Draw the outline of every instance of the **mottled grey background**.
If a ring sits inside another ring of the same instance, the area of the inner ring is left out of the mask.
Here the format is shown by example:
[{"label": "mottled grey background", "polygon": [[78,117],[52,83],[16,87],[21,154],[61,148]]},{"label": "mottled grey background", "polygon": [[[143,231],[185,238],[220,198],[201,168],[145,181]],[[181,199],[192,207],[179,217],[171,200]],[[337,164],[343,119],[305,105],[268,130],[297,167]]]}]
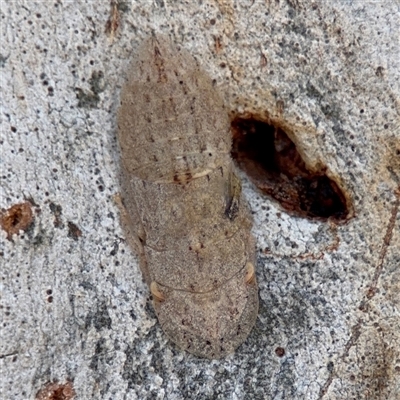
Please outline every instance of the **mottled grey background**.
[{"label": "mottled grey background", "polygon": [[[113,35],[106,28],[113,7],[109,1],[10,1],[1,1],[1,35],[0,68],[1,98],[0,207],[5,209],[28,198],[36,204],[34,226],[10,241],[1,230],[1,365],[0,392],[3,399],[31,399],[49,382],[72,382],[78,399],[399,399],[400,387],[400,191],[400,1],[207,0],[199,1],[148,0],[119,2],[120,23]],[[346,224],[338,226],[289,216],[276,202],[260,194],[244,177],[244,188],[254,214],[259,263],[257,272],[261,305],[258,321],[248,340],[232,355],[220,361],[201,360],[180,351],[166,339],[153,313],[147,288],[142,281],[136,260],[124,240],[113,195],[119,191],[117,177],[116,112],[123,75],[140,42],[153,31],[169,35],[173,41],[189,50],[214,80],[231,113],[267,114],[289,128],[301,154],[310,166],[325,165],[329,175],[339,181],[354,207],[354,217]]]}]

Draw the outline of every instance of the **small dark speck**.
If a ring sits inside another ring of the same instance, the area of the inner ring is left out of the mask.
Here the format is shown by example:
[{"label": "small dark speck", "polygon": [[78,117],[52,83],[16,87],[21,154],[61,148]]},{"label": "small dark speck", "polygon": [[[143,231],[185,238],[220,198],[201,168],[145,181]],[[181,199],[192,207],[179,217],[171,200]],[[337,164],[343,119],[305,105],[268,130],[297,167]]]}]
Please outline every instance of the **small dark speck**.
[{"label": "small dark speck", "polygon": [[379,77],[383,76],[383,72],[384,68],[382,66],[378,66],[375,73],[376,75],[377,76]]},{"label": "small dark speck", "polygon": [[275,350],[275,354],[279,357],[283,357],[285,354],[285,349],[281,347],[277,347]]},{"label": "small dark speck", "polygon": [[328,361],[327,368],[329,372],[332,372],[334,368],[334,364],[331,360],[329,363]]},{"label": "small dark speck", "polygon": [[9,57],[3,56],[1,53],[0,56],[0,68],[3,68],[4,67],[6,62],[8,58]]},{"label": "small dark speck", "polygon": [[77,224],[76,226],[73,222],[68,222],[68,230],[69,228],[68,236],[76,241],[78,240],[81,235],[82,237],[82,231],[78,228]]},{"label": "small dark speck", "polygon": [[137,318],[133,310],[132,309],[129,313],[132,319],[134,320],[138,319]]}]

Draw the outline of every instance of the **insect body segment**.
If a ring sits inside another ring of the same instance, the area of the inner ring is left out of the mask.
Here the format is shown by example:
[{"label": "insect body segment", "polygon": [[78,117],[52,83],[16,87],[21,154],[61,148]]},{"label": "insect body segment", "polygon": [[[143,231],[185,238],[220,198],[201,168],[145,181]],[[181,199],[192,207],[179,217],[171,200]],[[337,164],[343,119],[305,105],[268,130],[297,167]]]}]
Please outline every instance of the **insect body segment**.
[{"label": "insect body segment", "polygon": [[215,91],[210,80],[200,69],[192,56],[176,49],[165,39],[153,37],[143,44],[130,70],[127,82],[123,88],[118,116],[118,136],[121,148],[121,191],[126,210],[123,214],[127,236],[132,235],[131,242],[139,256],[141,270],[154,298],[154,307],[164,332],[179,346],[200,357],[219,358],[231,352],[245,340],[254,324],[258,311],[258,294],[254,266],[255,252],[250,231],[252,223],[230,155],[231,143],[228,118],[221,99]]},{"label": "insect body segment", "polygon": [[165,300],[165,299],[164,295],[160,292],[158,285],[154,280],[152,283],[151,281],[150,288],[151,293],[153,296],[155,301],[161,302]]}]

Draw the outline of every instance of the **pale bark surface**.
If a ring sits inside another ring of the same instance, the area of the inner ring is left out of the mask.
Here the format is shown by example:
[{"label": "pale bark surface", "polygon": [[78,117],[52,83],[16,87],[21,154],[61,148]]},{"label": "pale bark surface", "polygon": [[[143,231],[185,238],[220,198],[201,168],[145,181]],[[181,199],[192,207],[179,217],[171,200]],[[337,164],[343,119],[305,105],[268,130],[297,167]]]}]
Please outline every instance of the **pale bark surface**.
[{"label": "pale bark surface", "polygon": [[[108,2],[81,1],[1,2],[1,40],[0,59],[1,97],[0,206],[3,210],[27,201],[32,204],[34,222],[26,231],[8,238],[4,230],[0,231],[1,301],[0,397],[6,399],[31,399],[51,381],[48,391],[64,390],[64,398],[91,399],[372,399],[397,399],[400,392],[400,60],[400,2],[270,0],[189,2],[183,1],[120,1],[118,29],[105,30],[113,9]],[[254,216],[258,258],[257,275],[260,291],[260,310],[256,325],[246,342],[232,355],[219,361],[202,360],[177,349],[163,334],[151,306],[149,293],[139,270],[136,258],[124,240],[114,195],[119,192],[116,119],[121,83],[138,45],[153,32],[168,34],[175,43],[186,48],[215,82],[230,113],[267,115],[289,130],[301,154],[311,167],[325,164],[328,174],[340,183],[355,212],[347,223],[339,225],[290,216],[274,201],[259,193],[243,175],[244,190]]]}]

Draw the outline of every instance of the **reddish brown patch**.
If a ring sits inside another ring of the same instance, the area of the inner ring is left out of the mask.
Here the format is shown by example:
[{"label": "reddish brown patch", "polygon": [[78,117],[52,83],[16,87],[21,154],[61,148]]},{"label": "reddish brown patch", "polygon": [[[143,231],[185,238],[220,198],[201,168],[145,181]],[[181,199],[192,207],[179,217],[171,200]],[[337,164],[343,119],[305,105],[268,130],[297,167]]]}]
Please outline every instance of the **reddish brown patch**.
[{"label": "reddish brown patch", "polygon": [[49,383],[36,394],[35,400],[71,400],[75,398],[76,394],[73,387],[72,382],[68,381],[64,384],[56,383]]},{"label": "reddish brown patch", "polygon": [[3,230],[7,233],[7,239],[11,241],[13,234],[18,234],[20,230],[25,231],[30,227],[33,222],[34,216],[33,218],[32,206],[30,202],[25,202],[23,203],[15,204],[10,209],[0,212],[0,225]]},{"label": "reddish brown patch", "polygon": [[283,357],[285,354],[285,349],[281,347],[277,347],[275,350],[275,354],[279,357]]}]

